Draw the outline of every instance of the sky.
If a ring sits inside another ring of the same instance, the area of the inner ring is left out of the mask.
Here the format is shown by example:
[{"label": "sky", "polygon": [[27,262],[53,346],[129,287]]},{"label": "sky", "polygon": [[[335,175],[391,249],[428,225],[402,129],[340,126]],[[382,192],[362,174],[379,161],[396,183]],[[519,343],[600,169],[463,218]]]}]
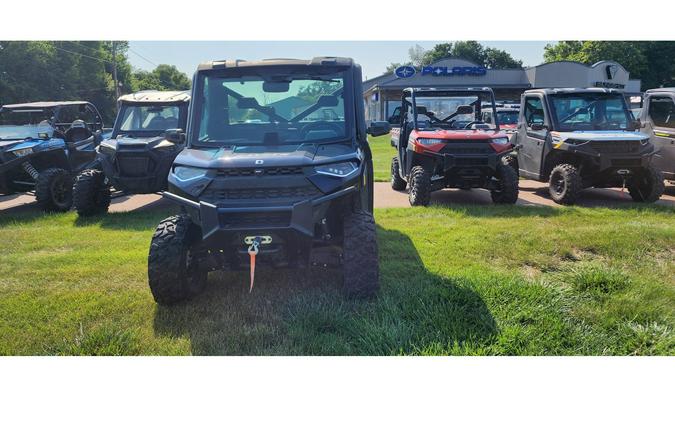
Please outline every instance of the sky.
[{"label": "sky", "polygon": [[[405,62],[408,58],[408,49],[416,44],[428,50],[441,41],[224,41],[130,41],[129,62],[136,68],[150,70],[160,63],[172,64],[191,77],[199,63],[210,60],[237,59],[253,60],[269,58],[291,58],[306,59],[318,56],[342,56],[351,57],[362,66],[364,79],[376,77],[384,73],[386,66],[393,62]],[[543,53],[545,45],[554,41],[480,41],[483,45],[508,51],[514,57],[523,61],[524,66],[534,66],[543,62]]]}]

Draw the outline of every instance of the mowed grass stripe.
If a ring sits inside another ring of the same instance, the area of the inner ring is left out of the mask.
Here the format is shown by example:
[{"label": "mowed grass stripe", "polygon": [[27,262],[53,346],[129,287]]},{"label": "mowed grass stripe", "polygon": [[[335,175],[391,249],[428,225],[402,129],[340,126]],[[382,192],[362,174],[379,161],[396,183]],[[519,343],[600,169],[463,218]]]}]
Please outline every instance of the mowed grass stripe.
[{"label": "mowed grass stripe", "polygon": [[147,250],[156,223],[175,210],[140,211],[80,220],[75,213],[59,214],[30,213],[0,217],[0,238],[4,240],[0,263],[0,354],[194,354],[277,355],[318,354],[322,355],[475,354],[483,355],[674,354],[675,266],[675,213],[672,208],[646,206],[617,210],[603,209],[490,206],[455,208],[376,209],[380,255],[382,294],[374,302],[350,302],[340,297],[340,274],[332,271],[260,271],[253,294],[248,294],[245,273],[211,273],[205,294],[185,304],[164,308],[155,305],[147,287]]}]

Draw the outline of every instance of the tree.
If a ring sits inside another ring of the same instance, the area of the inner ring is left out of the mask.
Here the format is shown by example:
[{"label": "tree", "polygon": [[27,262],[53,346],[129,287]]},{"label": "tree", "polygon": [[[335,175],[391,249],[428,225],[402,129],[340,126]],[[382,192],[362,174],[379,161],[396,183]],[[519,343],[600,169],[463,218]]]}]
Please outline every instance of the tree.
[{"label": "tree", "polygon": [[648,89],[663,86],[675,86],[675,42],[669,41],[562,41],[555,44],[550,44],[545,47],[544,58],[546,62],[565,60],[571,60],[590,65],[602,60],[613,60],[624,66],[633,78],[642,79],[643,89]]},{"label": "tree", "polygon": [[175,66],[166,64],[161,64],[151,71],[138,70],[133,73],[133,81],[132,85],[133,91],[148,90],[190,90],[191,82],[185,73],[179,71]]},{"label": "tree", "polygon": [[424,59],[424,65],[428,65],[437,61],[453,56],[453,44],[449,42],[437,44],[430,50],[426,52]]},{"label": "tree", "polygon": [[[116,101],[112,77],[112,43],[97,41],[0,41],[0,104],[46,100],[86,100],[92,102],[100,110],[105,122],[110,123],[114,119]],[[131,79],[130,66],[126,59],[127,42],[118,42],[117,69],[118,77],[123,86],[129,88]]]},{"label": "tree", "polygon": [[[426,66],[446,58],[459,58],[471,61],[481,66],[493,69],[503,69],[518,68],[522,67],[522,61],[514,59],[507,51],[486,47],[475,41],[458,41],[454,43],[448,42],[436,44],[432,49],[425,51],[421,46],[417,45],[409,49],[409,55],[410,61],[402,65]],[[391,63],[386,69],[386,74],[394,73],[392,72],[402,64],[399,63]]]}]

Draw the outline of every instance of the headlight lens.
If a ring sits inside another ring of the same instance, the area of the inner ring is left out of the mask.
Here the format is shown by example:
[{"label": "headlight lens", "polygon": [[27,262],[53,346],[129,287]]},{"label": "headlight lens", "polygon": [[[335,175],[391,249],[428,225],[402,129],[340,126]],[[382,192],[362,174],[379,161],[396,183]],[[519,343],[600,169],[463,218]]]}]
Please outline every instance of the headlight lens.
[{"label": "headlight lens", "polygon": [[358,170],[358,165],[353,162],[342,162],[340,163],[335,163],[327,165],[319,166],[315,167],[316,173],[327,175],[339,177],[346,177],[352,174]]},{"label": "headlight lens", "polygon": [[590,141],[585,140],[571,139],[567,139],[566,138],[565,143],[573,145],[582,145],[587,143]]},{"label": "headlight lens", "polygon": [[166,140],[163,140],[153,147],[155,149],[164,148],[168,148],[173,147],[176,145],[174,143],[165,139]]},{"label": "headlight lens", "polygon": [[173,171],[174,175],[181,181],[187,181],[192,180],[203,177],[207,174],[208,170],[207,169],[191,167],[183,166],[176,166]]},{"label": "headlight lens", "polygon": [[509,143],[509,141],[507,137],[499,137],[501,138],[496,138],[492,140],[492,143],[499,145],[505,145]]},{"label": "headlight lens", "polygon": [[424,138],[417,138],[416,141],[418,144],[427,146],[442,143],[443,141],[442,139]]},{"label": "headlight lens", "polygon": [[27,147],[29,148],[16,149],[18,150],[11,151],[18,157],[22,157],[30,154],[33,152],[33,148],[32,147]]}]

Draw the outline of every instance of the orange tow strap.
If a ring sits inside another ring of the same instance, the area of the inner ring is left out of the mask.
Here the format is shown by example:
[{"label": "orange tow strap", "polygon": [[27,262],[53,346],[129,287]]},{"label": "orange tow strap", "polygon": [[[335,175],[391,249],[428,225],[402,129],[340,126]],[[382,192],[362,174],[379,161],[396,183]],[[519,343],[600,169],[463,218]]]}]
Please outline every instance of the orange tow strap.
[{"label": "orange tow strap", "polygon": [[259,243],[256,239],[251,245],[248,250],[250,258],[250,286],[249,293],[251,293],[254,285],[255,267],[256,256],[259,250]]}]

